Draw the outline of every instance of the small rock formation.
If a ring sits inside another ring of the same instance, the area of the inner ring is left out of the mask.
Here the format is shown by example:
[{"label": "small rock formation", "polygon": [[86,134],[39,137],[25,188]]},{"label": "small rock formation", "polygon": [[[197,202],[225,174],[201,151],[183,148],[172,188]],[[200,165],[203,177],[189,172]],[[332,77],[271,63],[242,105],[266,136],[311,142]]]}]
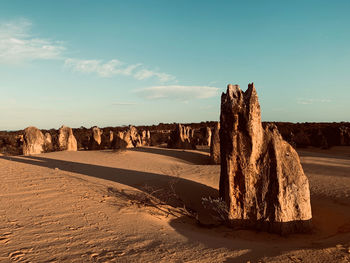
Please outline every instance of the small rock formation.
[{"label": "small rock formation", "polygon": [[109,143],[111,144],[112,143],[114,138],[114,134],[113,131],[110,131],[109,134]]},{"label": "small rock formation", "polygon": [[140,135],[138,134],[137,129],[133,126],[129,126],[128,130],[127,130],[123,132],[118,132],[114,138],[112,145],[112,148],[117,149],[121,149],[137,147],[142,145],[142,139]]},{"label": "small rock formation", "polygon": [[40,130],[35,127],[31,126],[27,127],[24,131],[23,142],[23,155],[28,155],[39,154],[44,152],[45,139],[44,136]]},{"label": "small rock formation", "polygon": [[101,139],[102,131],[96,126],[92,128],[93,137],[97,144],[100,145],[101,143]]},{"label": "small rock formation", "polygon": [[194,144],[192,144],[190,140],[190,136],[192,135],[192,131],[190,127],[187,127],[180,124],[178,124],[175,130],[171,132],[170,137],[168,141],[168,148],[183,149],[194,149],[196,148]]},{"label": "small rock formation", "polygon": [[113,149],[123,149],[127,148],[127,143],[124,139],[124,133],[120,131],[116,133],[113,139],[112,146]]},{"label": "small rock formation", "polygon": [[141,133],[141,138],[142,146],[150,146],[151,142],[150,132],[149,130],[145,131],[147,130],[143,130]]},{"label": "small rock formation", "polygon": [[77,151],[77,141],[73,134],[73,132],[71,128],[63,125],[59,130],[58,142],[59,150],[64,151]]},{"label": "small rock formation", "polygon": [[205,140],[205,145],[210,146],[211,144],[212,131],[211,131],[210,127],[206,127]]},{"label": "small rock formation", "polygon": [[207,127],[202,127],[198,130],[192,129],[193,133],[193,134],[190,138],[191,142],[201,145],[210,146],[211,142],[211,140],[212,132],[210,127],[206,126]]},{"label": "small rock formation", "polygon": [[226,95],[224,92],[221,97],[220,136],[221,168],[220,185],[220,196],[227,204],[229,211],[229,222],[234,226],[252,227],[282,234],[309,231],[311,224],[311,210],[309,185],[308,180],[303,171],[297,152],[283,139],[275,125],[269,123],[263,130],[260,114],[260,107],[257,94],[253,84],[249,84],[248,89],[244,92],[236,85],[228,85]]},{"label": "small rock formation", "polygon": [[138,133],[137,129],[134,126],[130,125],[128,130],[127,133],[130,134],[130,138],[133,146],[136,147],[140,146],[142,145],[142,141],[141,137]]},{"label": "small rock formation", "polygon": [[44,151],[47,152],[53,151],[53,147],[52,138],[51,134],[48,132],[46,132],[44,136]]},{"label": "small rock formation", "polygon": [[89,150],[97,150],[102,148],[101,144],[102,140],[101,135],[103,134],[103,130],[102,132],[101,129],[96,126],[94,126],[93,128],[92,126],[90,139],[89,146]]},{"label": "small rock formation", "polygon": [[215,126],[214,127],[213,132],[211,138],[210,151],[210,155],[211,163],[214,164],[220,164],[220,139],[219,134],[220,126],[220,122],[217,122]]}]

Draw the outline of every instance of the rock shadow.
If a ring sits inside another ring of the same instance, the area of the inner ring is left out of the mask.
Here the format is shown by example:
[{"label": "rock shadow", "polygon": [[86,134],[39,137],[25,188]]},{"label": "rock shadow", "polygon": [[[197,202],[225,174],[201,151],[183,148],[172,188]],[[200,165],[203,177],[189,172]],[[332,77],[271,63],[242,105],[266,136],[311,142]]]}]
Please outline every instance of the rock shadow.
[{"label": "rock shadow", "polygon": [[198,165],[206,165],[210,164],[210,159],[209,155],[203,154],[199,151],[192,151],[177,149],[162,148],[148,147],[135,147],[137,148],[129,149],[133,151],[143,152],[160,155],[167,156],[178,159],[186,163]]},{"label": "rock shadow", "polygon": [[[187,208],[200,213],[201,203],[202,197],[206,197],[211,196],[215,198],[218,196],[218,190],[203,184],[183,178],[160,174],[125,169],[112,167],[108,167],[97,165],[47,158],[39,156],[28,156],[14,157],[0,156],[0,158],[10,161],[33,165],[70,172],[111,181],[115,182],[135,188],[141,191],[145,191],[150,188],[152,192],[159,192],[159,190],[170,191],[168,195],[160,195],[156,197],[161,199],[162,203],[172,206],[186,206]],[[174,198],[168,198],[171,193],[179,199],[174,201]]]},{"label": "rock shadow", "polygon": [[[290,237],[283,237],[279,235],[249,230],[236,230],[222,226],[212,228],[204,227],[194,224],[195,220],[186,216],[180,216],[170,221],[171,227],[178,233],[187,238],[189,242],[200,243],[204,244],[207,248],[226,248],[239,251],[247,251],[240,253],[235,257],[227,257],[224,262],[257,262],[266,257],[274,257],[298,249],[315,249],[314,243],[315,239],[312,234],[294,235]],[[167,189],[169,184],[173,184],[175,188],[175,194],[180,198],[181,202],[175,202],[167,197],[157,196],[164,203],[170,206],[180,207],[184,204],[198,214],[209,212],[201,209],[202,205],[201,201],[202,197],[213,196],[215,199],[218,195],[218,190],[203,184],[186,179],[160,174],[96,165],[47,158],[40,156],[28,156],[14,157],[0,156],[0,158],[10,161],[54,169],[57,168],[62,171],[77,173],[83,175],[112,181],[136,188],[141,191],[145,191],[145,185],[150,186],[155,192],[159,189]],[[188,154],[193,152],[165,150],[166,153],[153,148],[139,148],[138,150],[152,153],[152,149],[157,154],[162,154],[173,157],[175,151],[175,157]],[[318,244],[316,249],[333,247],[340,242],[338,238],[333,241]],[[344,240],[348,240],[349,233],[343,233]],[[110,187],[108,190],[117,194],[121,194]],[[129,195],[123,194],[128,198],[134,198]],[[185,157],[179,157],[179,159],[185,159]],[[201,158],[204,156],[200,154]]]}]

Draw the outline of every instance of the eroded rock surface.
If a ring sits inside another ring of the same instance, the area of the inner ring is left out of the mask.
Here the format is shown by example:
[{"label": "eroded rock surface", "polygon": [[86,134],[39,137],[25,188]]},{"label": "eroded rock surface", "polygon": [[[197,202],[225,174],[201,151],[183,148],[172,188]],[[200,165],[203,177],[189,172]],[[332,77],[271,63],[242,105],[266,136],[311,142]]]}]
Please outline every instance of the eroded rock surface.
[{"label": "eroded rock surface", "polygon": [[91,135],[89,139],[89,147],[87,147],[91,150],[95,150],[102,149],[103,147],[103,145],[101,145],[102,140],[102,136],[103,132],[99,127],[95,126],[91,128]]},{"label": "eroded rock surface", "polygon": [[210,155],[211,163],[214,164],[220,164],[220,138],[219,136],[220,124],[221,123],[217,122],[214,127],[213,130],[211,137],[210,150]]},{"label": "eroded rock surface", "polygon": [[134,126],[130,125],[128,130],[127,131],[128,134],[130,134],[130,138],[133,146],[136,147],[141,146],[142,144],[142,140],[140,135],[137,130]]},{"label": "eroded rock surface", "polygon": [[77,151],[77,141],[73,134],[73,132],[71,128],[63,125],[59,130],[58,142],[59,150],[65,151],[63,150],[70,151]]},{"label": "eroded rock surface", "polygon": [[193,130],[189,127],[184,126],[178,123],[175,130],[171,132],[170,137],[168,143],[168,148],[185,149],[194,149],[196,148],[194,144],[192,143],[191,142],[191,137],[193,137]]},{"label": "eroded rock surface", "polygon": [[48,132],[46,132],[44,136],[44,151],[47,152],[53,151],[54,148],[53,147],[52,137],[50,133]]},{"label": "eroded rock surface", "polygon": [[248,89],[244,92],[236,85],[228,85],[227,92],[221,95],[220,137],[221,167],[220,188],[220,195],[227,204],[229,211],[229,220],[232,226],[251,227],[276,232],[283,234],[309,231],[312,217],[311,212],[309,184],[301,166],[298,154],[287,142],[283,140],[275,125],[269,123],[264,130],[261,122],[260,107],[256,91],[253,84],[249,84]]},{"label": "eroded rock surface", "polygon": [[24,130],[23,141],[23,155],[28,155],[39,154],[44,152],[45,138],[43,134],[38,128],[32,126],[28,127]]}]

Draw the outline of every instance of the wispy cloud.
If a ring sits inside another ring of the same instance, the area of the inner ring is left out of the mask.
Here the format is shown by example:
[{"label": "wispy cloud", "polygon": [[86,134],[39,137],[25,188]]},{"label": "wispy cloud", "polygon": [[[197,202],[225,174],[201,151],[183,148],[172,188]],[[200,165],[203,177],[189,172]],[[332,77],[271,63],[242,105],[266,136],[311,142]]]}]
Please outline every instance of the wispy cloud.
[{"label": "wispy cloud", "polygon": [[77,72],[88,73],[95,73],[102,77],[110,77],[114,75],[123,75],[127,76],[133,74],[136,68],[141,66],[141,64],[128,65],[116,59],[111,60],[107,62],[104,62],[100,60],[88,60],[74,59],[70,58],[65,60],[65,67]]},{"label": "wispy cloud", "polygon": [[166,82],[170,81],[175,80],[175,77],[169,74],[165,73],[158,72],[145,69],[143,69],[139,71],[133,76],[137,79],[141,80],[149,78],[154,77],[158,78],[160,82]]},{"label": "wispy cloud", "polygon": [[139,103],[133,102],[115,102],[111,104],[114,106],[131,106],[136,105]]},{"label": "wispy cloud", "polygon": [[70,69],[76,72],[89,73],[94,73],[102,77],[111,77],[117,75],[131,76],[139,80],[142,80],[151,78],[155,78],[162,82],[166,82],[170,81],[175,80],[175,77],[169,74],[145,69],[141,63],[135,64],[127,64],[119,60],[115,59],[105,62],[98,60],[89,60],[75,59],[69,58],[65,60],[65,67]]},{"label": "wispy cloud", "polygon": [[308,105],[316,103],[329,103],[332,101],[329,99],[324,99],[308,98],[298,98],[297,100],[297,104],[306,105]]},{"label": "wispy cloud", "polygon": [[145,88],[135,90],[134,92],[138,93],[142,97],[148,99],[161,99],[178,100],[185,101],[189,99],[204,99],[216,96],[218,93],[218,88],[206,86],[189,86],[171,85],[166,86],[156,86]]},{"label": "wispy cloud", "polygon": [[146,66],[140,63],[134,64],[128,64],[117,59],[113,59],[106,61],[95,59],[79,59],[65,56],[64,52],[66,49],[62,41],[55,41],[45,38],[36,37],[31,31],[32,27],[32,23],[28,20],[24,19],[20,19],[12,22],[0,22],[0,63],[19,63],[27,61],[42,60],[52,60],[57,59],[64,60],[64,67],[69,69],[75,72],[79,72],[87,74],[96,74],[102,78],[117,76],[117,75],[130,76],[138,80],[155,79],[162,83],[166,82],[175,81],[176,78],[172,75],[156,70],[151,70]]},{"label": "wispy cloud", "polygon": [[49,60],[61,58],[62,53],[65,49],[61,42],[55,41],[48,39],[35,37],[31,32],[32,25],[30,21],[22,19],[17,21],[11,22],[0,23],[0,63],[19,63],[24,61],[39,60]]}]

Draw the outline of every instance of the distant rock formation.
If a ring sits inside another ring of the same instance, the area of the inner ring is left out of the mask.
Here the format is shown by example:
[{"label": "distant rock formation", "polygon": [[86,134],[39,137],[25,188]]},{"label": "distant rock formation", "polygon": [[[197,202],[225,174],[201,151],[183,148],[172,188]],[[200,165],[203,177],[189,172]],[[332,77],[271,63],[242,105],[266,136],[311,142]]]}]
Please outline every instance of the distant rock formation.
[{"label": "distant rock formation", "polygon": [[119,150],[128,148],[129,142],[130,142],[131,145],[131,140],[127,141],[124,138],[125,133],[120,131],[116,133],[115,136],[113,136],[112,148],[114,149],[118,149]]},{"label": "distant rock formation", "polygon": [[136,147],[140,146],[142,145],[142,141],[141,137],[138,133],[137,129],[134,126],[130,125],[128,130],[127,131],[128,134],[130,134],[130,138],[133,146]]},{"label": "distant rock formation", "polygon": [[220,164],[220,139],[219,134],[220,126],[220,122],[217,122],[213,129],[212,135],[211,136],[210,151],[210,155],[211,163],[214,164]]},{"label": "distant rock formation", "polygon": [[205,140],[205,145],[210,146],[211,144],[212,131],[211,131],[210,127],[206,127]]},{"label": "distant rock formation", "polygon": [[210,146],[211,142],[211,138],[212,134],[211,128],[208,126],[204,126],[206,127],[202,127],[199,129],[192,129],[192,130],[191,142],[194,144],[201,145]]},{"label": "distant rock formation", "polygon": [[91,135],[89,138],[89,145],[88,149],[91,150],[96,150],[101,149],[104,147],[101,145],[102,139],[101,135],[102,137],[103,132],[99,127],[95,126],[91,128]]},{"label": "distant rock formation", "polygon": [[178,123],[175,130],[171,132],[170,137],[168,141],[168,148],[183,149],[196,149],[195,144],[191,143],[190,139],[193,134],[193,130],[189,127],[184,126]]},{"label": "distant rock formation", "polygon": [[304,173],[297,152],[283,139],[275,125],[269,124],[263,129],[261,121],[260,108],[256,91],[253,84],[249,84],[248,89],[244,92],[236,85],[228,85],[226,94],[222,93],[221,102],[220,130],[221,162],[220,195],[226,203],[229,209],[229,221],[234,226],[251,227],[284,234],[308,231],[311,225],[311,210],[309,185],[308,180]]},{"label": "distant rock formation", "polygon": [[149,130],[145,131],[147,130],[143,130],[141,133],[141,138],[142,146],[150,146],[151,144],[151,139],[150,132]]},{"label": "distant rock formation", "polygon": [[32,126],[28,127],[24,130],[23,143],[23,155],[28,155],[39,154],[44,152],[45,138],[41,131],[35,127]]},{"label": "distant rock formation", "polygon": [[114,149],[121,149],[137,147],[142,145],[142,139],[137,130],[134,126],[129,126],[129,127],[126,131],[122,132],[122,131],[117,132],[117,133],[113,140],[112,147]]},{"label": "distant rock formation", "polygon": [[93,137],[97,144],[100,145],[101,143],[101,139],[102,131],[96,126],[92,128]]},{"label": "distant rock formation", "polygon": [[50,133],[48,132],[46,132],[44,136],[44,150],[45,152],[49,152],[53,151],[54,148],[53,147],[52,137]]},{"label": "distant rock formation", "polygon": [[73,132],[71,128],[63,125],[59,130],[58,142],[59,150],[64,151],[77,151],[77,141],[73,134]]},{"label": "distant rock formation", "polygon": [[113,131],[110,131],[109,134],[109,143],[111,144],[112,143],[114,138],[114,134]]}]

